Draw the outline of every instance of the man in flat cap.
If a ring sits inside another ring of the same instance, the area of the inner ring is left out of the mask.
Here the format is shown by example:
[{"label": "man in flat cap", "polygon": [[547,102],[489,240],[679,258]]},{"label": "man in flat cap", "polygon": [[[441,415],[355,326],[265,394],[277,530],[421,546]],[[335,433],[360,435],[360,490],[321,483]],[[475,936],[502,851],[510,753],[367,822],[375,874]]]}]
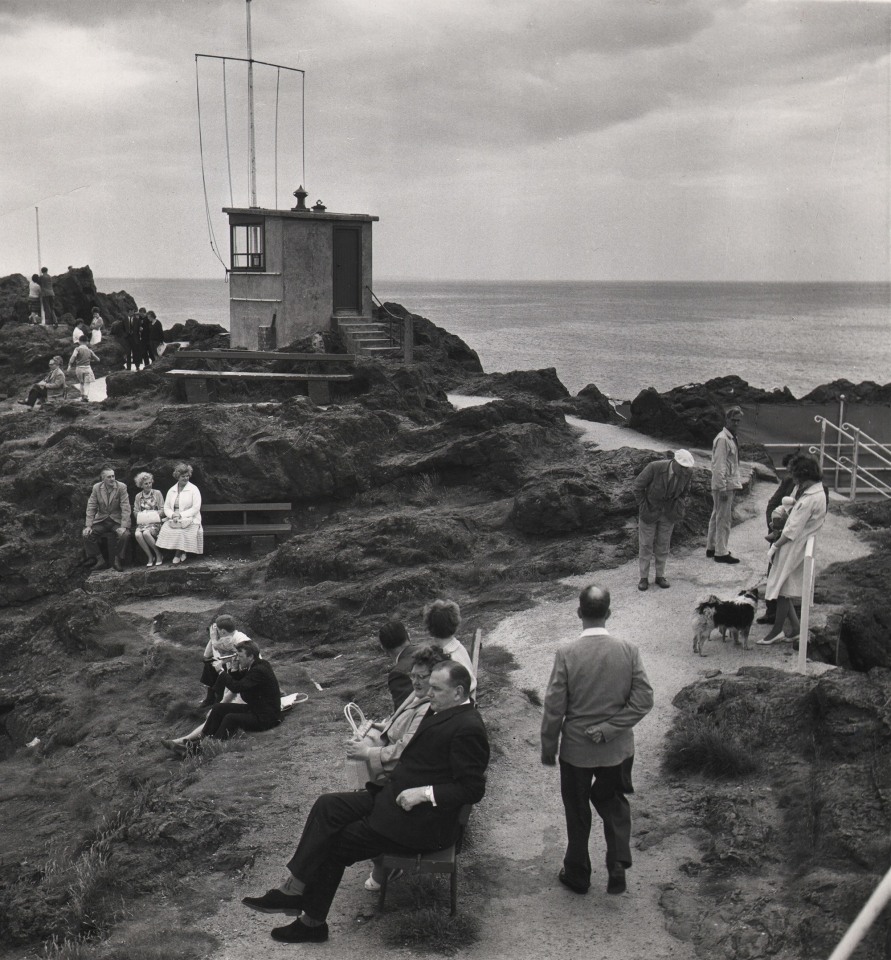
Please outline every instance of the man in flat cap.
[{"label": "man in flat cap", "polygon": [[655,584],[662,588],[671,586],[665,576],[665,568],[670,550],[671,535],[675,524],[684,518],[690,488],[694,459],[688,450],[677,450],[672,459],[657,460],[648,464],[635,479],[633,485],[634,495],[639,507],[639,566],[640,578],[637,589],[644,591],[649,588],[649,573],[651,561],[655,558]]}]

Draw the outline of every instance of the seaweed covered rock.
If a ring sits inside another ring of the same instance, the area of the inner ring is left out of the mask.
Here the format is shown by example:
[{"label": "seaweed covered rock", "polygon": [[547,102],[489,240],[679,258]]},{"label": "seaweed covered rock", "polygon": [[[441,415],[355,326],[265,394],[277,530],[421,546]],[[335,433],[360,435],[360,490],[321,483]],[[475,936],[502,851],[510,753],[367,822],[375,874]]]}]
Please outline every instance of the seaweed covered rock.
[{"label": "seaweed covered rock", "polygon": [[535,370],[518,371],[484,374],[467,377],[455,385],[454,389],[458,392],[473,396],[490,396],[505,399],[518,399],[526,402],[563,400],[569,398],[569,392],[559,379],[554,367]]}]

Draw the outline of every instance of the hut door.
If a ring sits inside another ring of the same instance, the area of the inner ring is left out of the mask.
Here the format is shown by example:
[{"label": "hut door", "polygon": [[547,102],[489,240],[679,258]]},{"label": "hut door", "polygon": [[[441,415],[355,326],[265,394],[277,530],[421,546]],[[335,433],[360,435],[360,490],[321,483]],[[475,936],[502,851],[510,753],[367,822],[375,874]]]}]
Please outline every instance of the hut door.
[{"label": "hut door", "polygon": [[338,312],[361,312],[360,230],[356,228],[335,227],[333,233],[334,271],[333,284],[333,311]]}]

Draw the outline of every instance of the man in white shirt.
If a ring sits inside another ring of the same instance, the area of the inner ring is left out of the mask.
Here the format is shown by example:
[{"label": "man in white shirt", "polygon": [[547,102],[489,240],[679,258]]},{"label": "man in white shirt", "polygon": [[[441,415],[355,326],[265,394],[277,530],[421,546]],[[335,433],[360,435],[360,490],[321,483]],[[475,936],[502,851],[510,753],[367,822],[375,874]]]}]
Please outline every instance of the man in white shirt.
[{"label": "man in white shirt", "polygon": [[706,556],[714,558],[715,562],[733,564],[740,563],[739,559],[730,554],[728,545],[732,521],[732,513],[735,491],[742,489],[742,484],[739,466],[739,450],[737,433],[744,413],[739,406],[732,406],[725,411],[725,426],[713,441],[711,466],[712,476],[711,486],[714,505],[708,529]]}]

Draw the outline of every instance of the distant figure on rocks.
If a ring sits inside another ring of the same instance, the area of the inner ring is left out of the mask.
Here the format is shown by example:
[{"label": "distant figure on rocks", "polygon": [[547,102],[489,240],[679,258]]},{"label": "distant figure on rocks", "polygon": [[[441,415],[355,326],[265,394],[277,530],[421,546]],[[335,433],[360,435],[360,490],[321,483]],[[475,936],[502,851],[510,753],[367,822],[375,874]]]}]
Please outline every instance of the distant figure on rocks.
[{"label": "distant figure on rocks", "polygon": [[91,361],[100,362],[100,358],[82,341],[74,350],[69,360],[68,367],[69,373],[74,368],[75,375],[78,382],[82,401],[89,402],[88,394],[89,390],[89,385],[96,380],[91,365]]},{"label": "distant figure on rocks", "polygon": [[247,635],[236,629],[235,620],[229,615],[223,614],[218,616],[209,628],[209,638],[204,651],[203,658],[204,664],[200,681],[206,690],[204,698],[198,705],[198,709],[205,709],[211,707],[221,699],[221,693],[217,689],[217,682],[224,671],[224,667],[235,655],[235,649],[237,644],[250,639]]},{"label": "distant figure on rocks", "polygon": [[737,432],[744,413],[739,406],[732,406],[725,411],[725,426],[713,441],[711,467],[712,475],[711,486],[714,505],[708,528],[706,556],[713,557],[715,562],[737,564],[740,560],[729,553],[729,537],[731,529],[733,504],[736,491],[742,489],[739,465],[739,449]]},{"label": "distant figure on rocks", "polygon": [[164,515],[168,518],[163,524],[156,542],[157,547],[174,550],[173,564],[180,564],[185,561],[188,553],[203,554],[203,535],[202,520],[200,512],[202,500],[198,487],[189,481],[193,471],[190,464],[180,462],[174,467],[173,475],[177,482],[167,493],[164,505]]},{"label": "distant figure on rocks", "polygon": [[395,710],[409,696],[414,692],[410,674],[415,647],[411,644],[409,634],[403,623],[398,620],[390,620],[379,629],[379,641],[382,649],[394,658],[388,674],[387,682]]},{"label": "distant figure on rocks", "polygon": [[655,583],[663,589],[671,586],[665,576],[665,569],[670,550],[671,537],[674,525],[684,518],[695,460],[689,451],[681,449],[675,452],[672,460],[660,460],[649,463],[634,480],[633,487],[635,498],[639,508],[639,591],[648,590],[650,562],[655,557]]},{"label": "distant figure on rocks", "polygon": [[63,361],[61,356],[55,356],[49,362],[49,371],[43,379],[30,388],[27,399],[16,401],[20,404],[31,407],[37,406],[49,399],[61,397],[65,391],[66,379],[62,366]]},{"label": "distant figure on rocks", "polygon": [[92,315],[90,325],[90,345],[101,343],[104,329],[104,322],[102,318],[98,307],[92,308]]},{"label": "distant figure on rocks", "polygon": [[261,658],[258,645],[250,639],[236,643],[234,663],[221,673],[218,683],[223,687],[240,696],[244,702],[239,704],[230,702],[218,703],[211,708],[206,720],[200,727],[181,738],[161,741],[166,748],[183,757],[204,738],[228,739],[237,731],[261,731],[273,728],[281,722],[281,694],[278,682],[272,667],[267,660]]},{"label": "distant figure on rocks", "polygon": [[457,638],[456,634],[461,622],[460,607],[455,601],[438,599],[426,607],[424,611],[425,626],[436,645],[441,647],[444,653],[456,662],[462,664],[467,670],[471,678],[470,695],[476,692],[477,683],[470,656],[464,646]]},{"label": "distant figure on rocks", "polygon": [[87,504],[85,526],[83,532],[84,548],[88,559],[94,561],[93,570],[105,569],[108,565],[101,552],[100,541],[105,539],[107,546],[108,560],[112,562],[116,570],[123,571],[122,560],[125,554],[129,532],[131,509],[129,497],[125,483],[116,481],[114,468],[107,466],[100,471],[100,481],[93,485]]},{"label": "distant figure on rocks", "polygon": [[38,316],[38,322],[40,322],[40,311],[41,289],[38,274],[34,274],[29,282],[28,305],[30,314]]},{"label": "distant figure on rocks", "polygon": [[152,348],[152,361],[156,360],[163,352],[162,348],[164,341],[163,326],[156,316],[155,312],[150,310],[147,315],[150,321],[150,340]]},{"label": "distant figure on rocks", "polygon": [[145,308],[140,307],[137,317],[137,329],[142,360],[144,368],[151,364],[157,358],[152,341],[152,327],[151,320]]},{"label": "distant figure on rocks", "polygon": [[135,540],[148,559],[147,567],[163,564],[163,556],[157,547],[155,541],[160,531],[164,498],[160,491],[153,489],[153,474],[144,471],[136,475],[135,483],[139,490],[134,499],[133,508],[136,523]]},{"label": "distant figure on rocks", "polygon": [[559,746],[560,780],[568,837],[563,869],[559,871],[558,880],[575,893],[584,894],[590,887],[591,865],[588,847],[592,819],[590,805],[594,806],[603,823],[608,877],[607,893],[620,894],[626,891],[625,871],[631,866],[631,814],[626,795],[633,792],[631,777],[634,754],[633,728],[653,707],[653,694],[636,645],[611,636],[605,625],[610,615],[610,593],[605,589],[592,585],[580,592],[578,614],[584,630],[577,639],[560,644],[546,693],[541,730],[541,761],[548,766],[555,765]]},{"label": "distant figure on rocks", "polygon": [[41,307],[44,318],[44,323],[50,323],[55,327],[57,324],[54,302],[54,289],[52,279],[48,272],[48,268],[42,267],[38,278],[38,282],[40,289],[40,295]]},{"label": "distant figure on rocks", "polygon": [[122,345],[125,351],[125,366],[127,370],[131,370],[131,364],[138,371],[142,358],[142,350],[139,332],[140,322],[138,318],[138,313],[129,313],[123,321],[122,332]]}]

